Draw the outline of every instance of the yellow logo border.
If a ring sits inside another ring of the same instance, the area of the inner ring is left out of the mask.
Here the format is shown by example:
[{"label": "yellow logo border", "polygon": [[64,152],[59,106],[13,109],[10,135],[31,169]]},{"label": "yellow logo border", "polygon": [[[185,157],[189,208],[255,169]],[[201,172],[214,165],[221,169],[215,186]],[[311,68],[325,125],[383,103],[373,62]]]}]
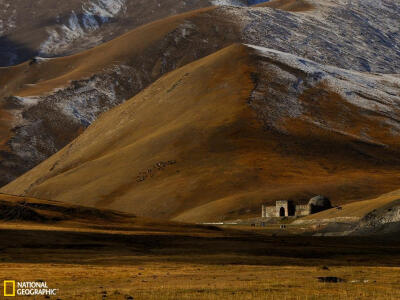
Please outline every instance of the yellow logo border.
[{"label": "yellow logo border", "polygon": [[[15,280],[5,280],[4,283],[4,296],[7,297],[15,297],[15,290],[16,292],[15,285]],[[10,284],[11,283],[13,287],[13,290],[12,294],[7,293],[7,284]]]}]

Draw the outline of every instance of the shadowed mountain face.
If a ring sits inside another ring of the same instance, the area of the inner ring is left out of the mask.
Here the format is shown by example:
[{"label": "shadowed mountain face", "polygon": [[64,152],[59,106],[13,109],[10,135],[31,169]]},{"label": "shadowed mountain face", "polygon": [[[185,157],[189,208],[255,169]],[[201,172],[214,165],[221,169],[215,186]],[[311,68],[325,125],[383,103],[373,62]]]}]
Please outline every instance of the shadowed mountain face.
[{"label": "shadowed mountain face", "polygon": [[132,99],[104,114],[78,138],[55,155],[2,189],[2,192],[26,195],[83,204],[99,208],[112,208],[140,215],[187,221],[207,221],[256,214],[261,203],[290,198],[300,201],[314,194],[326,194],[336,203],[343,203],[376,195],[395,189],[400,183],[400,149],[397,141],[400,133],[399,115],[400,89],[399,78],[389,75],[373,75],[326,66],[290,54],[255,46],[235,45],[167,74]]},{"label": "shadowed mountain face", "polygon": [[27,47],[22,44],[14,42],[10,40],[5,36],[0,36],[0,66],[4,66],[11,65],[19,61],[23,61],[35,56],[37,52]]},{"label": "shadowed mountain face", "polygon": [[[208,8],[165,19],[137,28],[116,39],[75,55],[56,59],[36,59],[14,67],[0,68],[0,128],[1,148],[0,182],[4,185],[44,160],[69,143],[90,125],[100,114],[132,97],[164,74],[223,48],[235,42],[243,42],[275,49],[311,59],[321,64],[334,65],[348,69],[393,73],[400,68],[399,49],[399,37],[396,28],[396,19],[400,12],[398,3],[386,0],[379,5],[363,1],[331,1],[311,1],[313,9],[298,14],[270,8],[227,7]],[[280,8],[289,4],[284,1],[272,1],[267,5]]]},{"label": "shadowed mountain face", "polygon": [[189,1],[165,0],[72,0],[66,1],[40,0],[33,2],[22,0],[3,0],[0,7],[0,37],[6,38],[10,41],[0,40],[0,66],[5,66],[17,64],[36,56],[51,57],[76,53],[100,44],[118,36],[138,26],[173,15],[192,10],[220,4],[229,5],[248,5],[246,0],[233,0],[215,1],[211,0]]},{"label": "shadowed mountain face", "polygon": [[262,3],[266,2],[270,2],[269,1],[261,0],[248,0],[247,3],[249,5],[253,5]]}]

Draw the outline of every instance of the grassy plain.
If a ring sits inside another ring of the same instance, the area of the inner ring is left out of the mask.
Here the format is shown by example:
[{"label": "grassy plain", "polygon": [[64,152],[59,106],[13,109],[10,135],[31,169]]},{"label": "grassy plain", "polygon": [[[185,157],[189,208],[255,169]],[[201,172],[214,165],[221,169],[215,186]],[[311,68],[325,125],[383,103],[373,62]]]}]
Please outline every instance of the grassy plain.
[{"label": "grassy plain", "polygon": [[[0,255],[0,280],[35,281],[42,280],[47,282],[50,288],[58,288],[59,292],[55,299],[275,299],[400,299],[400,242],[365,238],[293,236],[283,234],[271,236],[269,231],[207,227],[181,224],[182,228],[175,224],[155,225],[147,228],[140,223],[104,225],[100,223],[89,225],[76,222],[53,224],[35,224],[16,222],[5,222],[0,225],[1,250]],[[322,283],[317,280],[321,276],[336,276],[346,281],[338,283]],[[31,299],[44,299],[44,296]]]}]

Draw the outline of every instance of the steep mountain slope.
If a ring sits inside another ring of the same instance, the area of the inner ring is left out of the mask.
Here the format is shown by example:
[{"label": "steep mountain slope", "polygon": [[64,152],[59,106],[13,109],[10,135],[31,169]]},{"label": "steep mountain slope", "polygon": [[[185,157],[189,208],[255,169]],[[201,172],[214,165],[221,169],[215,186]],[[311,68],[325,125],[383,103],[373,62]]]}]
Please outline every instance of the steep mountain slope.
[{"label": "steep mountain slope", "polygon": [[[184,23],[188,19],[193,19],[210,9],[205,9],[143,26],[139,29],[101,46],[73,56],[49,60],[37,60],[9,68],[0,69],[0,77],[1,93],[4,97],[1,102],[1,152],[0,183],[5,184],[56,152],[71,141],[103,112],[131,97],[164,73],[202,56],[209,54],[218,49],[220,44],[230,45],[229,41],[222,40],[211,47],[207,41],[218,41],[223,32],[206,36],[202,33],[194,33],[195,40],[190,42],[185,37],[191,26]],[[225,28],[224,33],[232,30]],[[193,47],[188,49],[189,43]]]},{"label": "steep mountain slope", "polygon": [[[319,62],[362,71],[379,71],[385,73],[393,73],[400,68],[399,38],[397,20],[400,13],[400,5],[393,1],[385,0],[379,5],[359,0],[348,3],[341,0],[317,1],[309,1],[313,8],[304,12],[294,13],[268,8],[224,7],[204,9],[165,19],[143,26],[105,44],[72,56],[54,59],[36,59],[10,68],[0,68],[0,102],[1,110],[0,131],[1,145],[0,184],[6,184],[59,150],[76,137],[102,113],[132,97],[159,77],[168,72],[238,41],[265,46],[309,58]],[[272,1],[271,6],[290,10],[285,1]],[[311,37],[307,32],[314,32]]]},{"label": "steep mountain slope", "polygon": [[393,190],[400,184],[400,166],[398,136],[400,132],[399,116],[400,82],[396,76],[360,73],[321,65],[303,58],[269,49],[252,46],[234,45],[164,76],[132,99],[104,114],[78,138],[55,155],[2,189],[6,193],[19,194],[83,204],[100,208],[110,208],[142,215],[188,221],[207,221],[253,214],[257,214],[261,203],[286,198],[304,200],[311,195],[322,194],[329,196],[335,204],[364,199]]},{"label": "steep mountain slope", "polygon": [[0,5],[0,66],[4,66],[16,64],[36,56],[51,57],[75,53],[103,43],[141,25],[173,15],[188,11],[215,5],[248,5],[247,0],[226,0],[222,1],[208,0],[187,1],[167,0],[73,0],[66,1],[40,0],[33,2],[22,0],[3,0]]}]

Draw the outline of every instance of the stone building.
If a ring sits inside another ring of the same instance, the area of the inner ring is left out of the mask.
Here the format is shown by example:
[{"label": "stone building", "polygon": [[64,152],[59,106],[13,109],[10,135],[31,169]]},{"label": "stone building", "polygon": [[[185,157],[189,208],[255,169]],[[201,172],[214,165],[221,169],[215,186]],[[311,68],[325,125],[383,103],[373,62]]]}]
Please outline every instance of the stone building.
[{"label": "stone building", "polygon": [[305,216],[322,211],[328,209],[332,208],[332,206],[329,199],[323,196],[317,196],[310,199],[307,205],[295,205],[292,200],[284,200],[276,201],[276,205],[272,206],[262,205],[262,218],[278,217],[299,216]]}]

